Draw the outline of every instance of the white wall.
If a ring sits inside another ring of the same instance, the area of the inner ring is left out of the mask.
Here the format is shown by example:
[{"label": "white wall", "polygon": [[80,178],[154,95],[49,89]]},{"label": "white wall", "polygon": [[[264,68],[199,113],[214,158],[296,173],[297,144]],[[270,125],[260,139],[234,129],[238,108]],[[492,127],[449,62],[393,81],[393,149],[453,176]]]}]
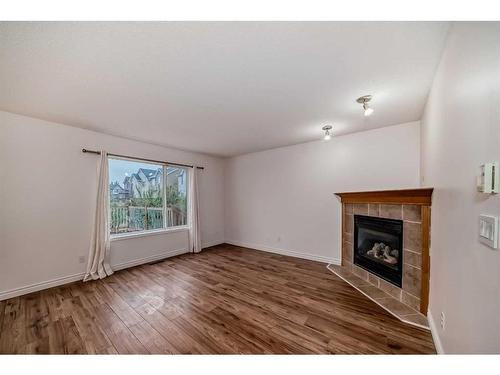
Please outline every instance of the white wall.
[{"label": "white wall", "polygon": [[419,186],[419,122],[405,124],[332,138],[329,142],[320,141],[307,143],[239,156],[227,160],[225,176],[225,242],[324,261],[335,261],[340,259],[340,245],[341,207],[334,192],[404,188],[413,188]]},{"label": "white wall", "polygon": [[[478,242],[478,214],[483,213],[500,216],[500,196],[488,196],[476,192],[475,179],[479,165],[485,162],[500,159],[500,24],[495,22],[483,23],[455,23],[451,28],[446,47],[431,90],[422,121],[422,159],[421,166],[423,185],[435,187],[432,210],[430,306],[431,316],[443,350],[447,353],[500,353],[500,250],[493,250]],[[445,330],[440,329],[440,312],[445,312]]]},{"label": "white wall", "polygon": [[[183,163],[197,163],[206,167],[200,178],[200,186],[202,225],[202,241],[204,246],[224,242],[223,182],[224,164],[222,159],[147,144],[4,112],[0,113],[0,299],[36,288],[44,287],[79,278],[86,265],[78,262],[79,255],[87,256],[90,239],[95,203],[98,159],[95,155],[81,153],[82,147],[93,149],[105,148],[109,152]],[[187,231],[179,231],[173,233],[116,241],[111,244],[111,261],[114,266],[123,267],[175,253],[185,252],[187,248]]]}]

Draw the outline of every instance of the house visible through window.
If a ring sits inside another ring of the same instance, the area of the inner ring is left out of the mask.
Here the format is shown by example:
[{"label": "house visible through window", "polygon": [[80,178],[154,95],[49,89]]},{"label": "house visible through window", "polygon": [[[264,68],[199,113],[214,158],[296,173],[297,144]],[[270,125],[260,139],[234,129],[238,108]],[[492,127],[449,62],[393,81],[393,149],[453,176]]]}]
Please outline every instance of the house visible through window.
[{"label": "house visible through window", "polygon": [[187,170],[184,168],[167,166],[166,169],[167,173],[166,184],[166,201],[167,223],[168,227],[178,226],[187,224],[187,188],[186,184],[187,176]]},{"label": "house visible through window", "polygon": [[119,159],[109,158],[110,229],[111,234],[156,230],[170,227],[183,226],[187,224],[187,169],[179,167],[172,167],[167,165],[138,162],[126,159]]}]

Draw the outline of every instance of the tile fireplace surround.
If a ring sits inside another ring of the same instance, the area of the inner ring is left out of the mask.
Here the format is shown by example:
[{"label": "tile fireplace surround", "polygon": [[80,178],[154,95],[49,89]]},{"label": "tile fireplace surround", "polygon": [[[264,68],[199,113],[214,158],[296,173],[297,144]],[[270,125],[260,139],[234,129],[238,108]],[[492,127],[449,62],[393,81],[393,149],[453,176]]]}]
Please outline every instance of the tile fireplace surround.
[{"label": "tile fireplace surround", "polygon": [[[423,188],[419,189],[392,190],[365,192],[335,193],[342,201],[342,266],[329,265],[329,269],[364,294],[397,317],[406,322],[429,328],[426,317],[428,304],[430,258],[429,260],[430,226],[430,213],[432,188]],[[392,219],[403,220],[403,276],[401,289],[353,263],[354,255],[354,215],[360,215]]]}]

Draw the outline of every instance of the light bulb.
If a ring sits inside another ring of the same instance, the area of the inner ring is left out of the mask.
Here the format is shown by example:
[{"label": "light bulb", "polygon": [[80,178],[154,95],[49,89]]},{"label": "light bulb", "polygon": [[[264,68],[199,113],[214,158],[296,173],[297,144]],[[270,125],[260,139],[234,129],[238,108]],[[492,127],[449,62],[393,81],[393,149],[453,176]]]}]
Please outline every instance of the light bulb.
[{"label": "light bulb", "polygon": [[367,117],[371,115],[374,111],[374,110],[366,105],[365,108],[364,112],[364,116]]},{"label": "light bulb", "polygon": [[325,142],[326,141],[328,141],[332,138],[331,137],[330,133],[327,132],[324,137]]}]

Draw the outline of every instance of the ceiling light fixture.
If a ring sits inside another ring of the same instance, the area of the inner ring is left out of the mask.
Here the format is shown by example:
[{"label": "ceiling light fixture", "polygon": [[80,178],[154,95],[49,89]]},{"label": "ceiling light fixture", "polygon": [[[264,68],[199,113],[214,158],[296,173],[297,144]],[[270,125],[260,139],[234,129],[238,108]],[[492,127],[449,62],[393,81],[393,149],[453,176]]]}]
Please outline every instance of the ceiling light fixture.
[{"label": "ceiling light fixture", "polygon": [[372,107],[371,109],[369,106],[369,102],[371,101],[372,97],[371,95],[365,95],[361,97],[359,97],[356,101],[361,104],[362,104],[364,111],[364,116],[367,117],[371,115],[374,111]]},{"label": "ceiling light fixture", "polygon": [[331,134],[332,126],[330,125],[326,125],[321,129],[325,132],[324,136],[324,140],[327,141],[331,139]]}]

